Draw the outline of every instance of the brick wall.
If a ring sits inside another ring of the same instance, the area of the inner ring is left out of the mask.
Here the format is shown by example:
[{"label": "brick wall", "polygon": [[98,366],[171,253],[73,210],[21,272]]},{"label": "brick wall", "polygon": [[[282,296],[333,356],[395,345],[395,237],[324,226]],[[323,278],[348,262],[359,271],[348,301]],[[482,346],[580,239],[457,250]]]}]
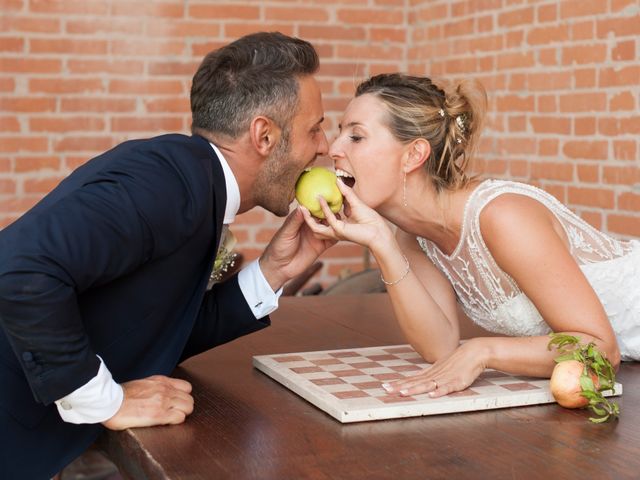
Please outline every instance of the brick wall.
[{"label": "brick wall", "polygon": [[[480,167],[492,175],[531,181],[549,190],[598,227],[624,237],[640,236],[640,61],[640,0],[582,0],[578,1],[492,0],[443,1],[435,0],[226,0],[161,0],[138,2],[121,0],[0,0],[0,228],[14,220],[85,160],[126,139],[150,136],[170,131],[188,133],[190,123],[188,95],[191,77],[205,53],[246,33],[262,30],[277,30],[313,41],[320,53],[322,65],[319,78],[322,85],[329,138],[335,134],[336,121],[360,79],[377,72],[399,70],[441,77],[477,76],[485,82],[490,98],[489,124],[481,148]],[[241,250],[254,259],[281,221],[260,209],[239,216],[236,230]],[[325,284],[345,270],[362,269],[362,249],[349,244],[339,244],[326,253],[320,279]]]}]

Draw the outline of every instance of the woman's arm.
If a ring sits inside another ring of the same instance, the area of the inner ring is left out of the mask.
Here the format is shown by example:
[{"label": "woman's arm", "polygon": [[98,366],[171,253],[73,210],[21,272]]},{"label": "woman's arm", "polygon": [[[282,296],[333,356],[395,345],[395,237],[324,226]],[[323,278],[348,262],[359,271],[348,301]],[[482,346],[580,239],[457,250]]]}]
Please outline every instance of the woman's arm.
[{"label": "woman's arm", "polygon": [[[480,217],[480,226],[486,245],[499,266],[514,279],[517,284],[535,306],[545,321],[554,332],[565,332],[579,337],[583,343],[593,341],[615,367],[619,365],[620,355],[615,335],[602,304],[577,263],[571,254],[561,226],[553,214],[538,201],[522,195],[506,194],[498,197],[485,207]],[[546,336],[538,341],[534,339],[520,341],[516,349],[522,346],[532,357],[526,369],[549,374],[553,366],[553,353],[546,352]],[[489,366],[500,368],[506,363],[517,359],[517,355],[511,353],[503,347],[490,350]]]},{"label": "woman's arm", "polygon": [[460,339],[455,296],[452,288],[449,283],[431,263],[420,249],[414,236],[401,233],[396,238],[386,221],[376,212],[361,202],[351,189],[338,182],[348,206],[343,219],[338,219],[329,209],[324,200],[320,200],[328,225],[321,224],[311,217],[308,211],[303,209],[306,223],[316,236],[323,239],[348,240],[359,244],[370,249],[381,271],[382,277],[388,282],[387,289],[398,321],[409,342],[427,361],[434,361],[451,353],[457,346]]},{"label": "woman's arm", "polygon": [[[567,333],[579,337],[584,344],[593,341],[606,356],[615,368],[619,365],[620,357],[615,335],[601,303],[569,251],[562,228],[553,215],[541,203],[524,196],[507,194],[496,198],[481,212],[480,225],[484,241],[499,267],[510,275],[535,306],[553,331]],[[554,359],[558,354],[547,349],[549,338],[545,336],[530,337],[479,337],[464,343],[449,356],[436,362],[432,367],[415,376],[389,385],[389,391],[398,391],[407,395],[429,392],[436,397],[467,388],[485,368],[492,368],[514,374],[549,377],[555,364]]]}]

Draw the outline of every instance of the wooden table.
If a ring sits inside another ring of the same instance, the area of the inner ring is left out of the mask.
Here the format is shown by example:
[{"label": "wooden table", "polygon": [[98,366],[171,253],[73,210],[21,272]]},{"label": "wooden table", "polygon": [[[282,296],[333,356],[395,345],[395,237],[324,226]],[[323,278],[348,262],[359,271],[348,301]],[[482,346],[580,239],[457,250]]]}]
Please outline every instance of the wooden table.
[{"label": "wooden table", "polygon": [[[252,355],[407,343],[395,324],[389,300],[385,294],[352,296],[289,297],[281,299],[281,308],[272,315],[272,327],[207,352],[184,363],[175,373],[193,383],[196,409],[183,425],[109,432],[100,439],[102,446],[124,475],[139,479],[341,479],[557,479],[590,478],[607,479],[640,478],[640,362],[622,365],[618,378],[624,386],[624,396],[618,398],[623,414],[618,422],[596,425],[588,421],[589,412],[563,409],[556,404],[343,425],[252,367]],[[477,331],[465,326],[465,335],[474,335]]]}]

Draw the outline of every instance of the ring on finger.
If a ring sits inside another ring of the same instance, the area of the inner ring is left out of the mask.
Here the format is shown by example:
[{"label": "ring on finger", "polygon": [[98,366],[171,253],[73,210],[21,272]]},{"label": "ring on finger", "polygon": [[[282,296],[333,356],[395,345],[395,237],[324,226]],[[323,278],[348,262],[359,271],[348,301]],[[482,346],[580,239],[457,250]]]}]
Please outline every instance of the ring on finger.
[{"label": "ring on finger", "polygon": [[434,379],[430,380],[433,382],[434,386],[434,390],[438,389],[438,382]]}]

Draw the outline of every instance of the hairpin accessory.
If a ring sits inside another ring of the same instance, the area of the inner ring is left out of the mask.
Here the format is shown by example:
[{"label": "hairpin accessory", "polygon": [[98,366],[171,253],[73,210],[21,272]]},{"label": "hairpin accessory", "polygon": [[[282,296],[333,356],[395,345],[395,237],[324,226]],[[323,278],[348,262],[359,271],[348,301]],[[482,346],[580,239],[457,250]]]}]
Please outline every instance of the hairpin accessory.
[{"label": "hairpin accessory", "polygon": [[444,110],[441,108],[439,111],[439,115],[444,118],[445,114]]},{"label": "hairpin accessory", "polygon": [[462,115],[457,116],[455,120],[457,125],[459,128],[462,134],[466,133],[466,115],[464,114],[460,114]]}]

